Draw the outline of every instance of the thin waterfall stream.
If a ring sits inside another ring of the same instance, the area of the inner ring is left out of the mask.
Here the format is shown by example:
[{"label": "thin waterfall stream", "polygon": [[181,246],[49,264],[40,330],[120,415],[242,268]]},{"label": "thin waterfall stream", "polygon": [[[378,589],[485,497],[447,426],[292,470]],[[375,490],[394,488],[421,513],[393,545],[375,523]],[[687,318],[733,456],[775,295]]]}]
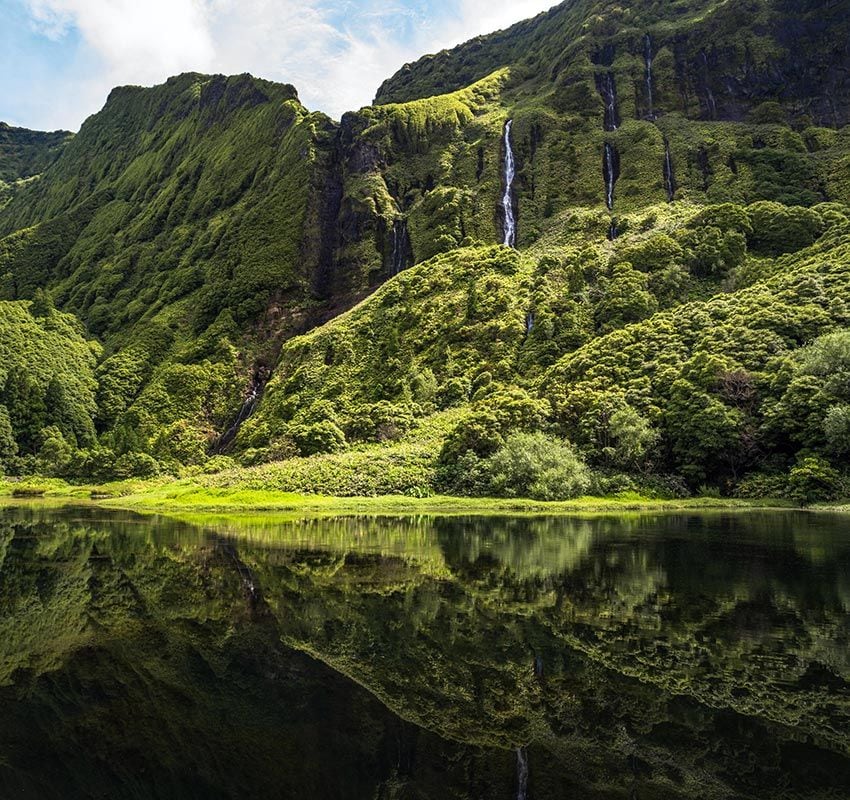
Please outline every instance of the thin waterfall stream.
[{"label": "thin waterfall stream", "polygon": [[517,792],[516,796],[517,800],[527,800],[528,794],[528,784],[529,768],[527,754],[524,747],[518,747],[516,750],[517,772]]},{"label": "thin waterfall stream", "polygon": [[233,423],[214,443],[210,450],[211,455],[223,454],[236,437],[243,423],[250,418],[258,406],[267,382],[270,376],[270,372],[267,368],[263,367],[256,370],[250,381],[247,394]]},{"label": "thin waterfall stream", "polygon": [[671,151],[669,140],[665,138],[664,143],[665,148],[664,169],[664,179],[668,202],[673,202],[675,195],[676,188]]},{"label": "thin waterfall stream", "polygon": [[606,142],[604,146],[604,158],[603,169],[606,188],[606,204],[609,210],[613,210],[614,204],[614,190],[617,178],[619,177],[619,156],[614,146],[610,143]]},{"label": "thin waterfall stream", "polygon": [[604,119],[604,129],[607,131],[614,131],[618,130],[620,122],[617,104],[617,96],[615,79],[613,73],[607,72],[601,78],[598,84],[601,95],[605,104]]},{"label": "thin waterfall stream", "polygon": [[516,247],[516,222],[513,198],[513,188],[516,172],[515,158],[512,147],[511,132],[513,120],[508,120],[505,125],[504,138],[504,180],[505,188],[501,203],[504,216],[504,227],[503,244],[508,247]]},{"label": "thin waterfall stream", "polygon": [[652,40],[650,34],[646,33],[644,44],[645,68],[645,77],[647,92],[648,113],[647,117],[651,120],[655,118],[654,109],[653,86],[653,61]]}]

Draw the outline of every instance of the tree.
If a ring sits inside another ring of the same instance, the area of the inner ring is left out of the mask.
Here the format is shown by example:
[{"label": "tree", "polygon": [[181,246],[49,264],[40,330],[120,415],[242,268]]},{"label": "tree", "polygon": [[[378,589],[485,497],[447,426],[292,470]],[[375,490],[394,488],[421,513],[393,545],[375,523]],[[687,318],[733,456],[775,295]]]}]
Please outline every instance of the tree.
[{"label": "tree", "polygon": [[746,236],[752,235],[752,226],[747,209],[740,205],[728,203],[705,207],[688,222],[688,228],[695,229],[703,227],[714,227],[724,232],[736,231]]},{"label": "tree", "polygon": [[38,385],[25,369],[16,367],[9,372],[2,395],[2,400],[6,406],[19,449],[23,453],[34,453],[41,445],[41,431],[47,424],[47,413],[44,390]]},{"label": "tree", "polygon": [[838,455],[845,455],[850,453],[850,404],[836,404],[829,409],[824,420],[824,430],[829,450]]},{"label": "tree", "polygon": [[42,431],[43,443],[38,452],[36,462],[38,471],[44,474],[57,477],[66,475],[73,456],[73,448],[65,439],[61,430],[55,426],[49,426]]},{"label": "tree", "polygon": [[685,231],[680,238],[685,249],[685,259],[691,271],[699,277],[723,277],[730,271],[743,263],[747,253],[746,239],[744,235],[736,230],[723,231],[716,227],[707,226]]},{"label": "tree", "polygon": [[113,466],[114,478],[121,480],[132,478],[147,478],[156,477],[160,472],[160,467],[157,461],[153,457],[148,454],[139,452],[130,452],[122,455],[117,458]]},{"label": "tree", "polygon": [[9,460],[17,454],[18,450],[8,411],[5,405],[0,404],[0,467],[8,464]]},{"label": "tree", "polygon": [[613,449],[613,457],[616,465],[627,468],[637,466],[655,444],[658,438],[658,433],[652,427],[649,421],[638,413],[634,408],[626,404],[619,408],[611,415],[609,424],[611,437],[614,444]]},{"label": "tree", "polygon": [[667,433],[677,465],[694,485],[709,478],[716,479],[731,466],[733,471],[741,448],[741,435],[743,416],[740,410],[731,408],[712,395],[700,389],[689,381],[681,379],[672,384],[670,403],[664,416]]},{"label": "tree", "polygon": [[55,306],[52,298],[49,293],[42,288],[38,288],[35,292],[30,307],[30,312],[34,318],[45,318],[55,311]]},{"label": "tree", "polygon": [[823,233],[823,221],[816,211],[798,206],[786,206],[776,202],[762,201],[752,205],[747,209],[752,225],[752,233],[747,237],[755,250],[776,255],[801,249],[810,245]]},{"label": "tree", "polygon": [[344,432],[330,419],[306,424],[294,424],[290,426],[289,434],[298,447],[301,454],[307,456],[316,454],[337,452],[345,449],[347,445]]},{"label": "tree", "polygon": [[684,258],[684,251],[679,243],[665,233],[657,233],[645,239],[619,249],[616,258],[616,263],[630,263],[633,268],[648,273],[659,271],[672,265],[681,264]]}]

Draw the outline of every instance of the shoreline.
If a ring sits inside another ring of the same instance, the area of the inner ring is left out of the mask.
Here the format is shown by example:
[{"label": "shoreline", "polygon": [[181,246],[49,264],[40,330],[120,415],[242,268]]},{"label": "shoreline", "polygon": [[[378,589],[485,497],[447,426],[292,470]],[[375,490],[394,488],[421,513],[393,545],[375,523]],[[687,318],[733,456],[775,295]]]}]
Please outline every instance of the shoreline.
[{"label": "shoreline", "polygon": [[[259,490],[210,488],[188,481],[160,482],[127,482],[119,484],[75,486],[52,481],[30,481],[15,483],[0,480],[0,505],[38,504],[75,505],[141,512],[186,513],[194,512],[228,514],[297,512],[316,515],[437,514],[457,515],[526,514],[537,515],[649,511],[726,510],[793,510],[799,508],[789,501],[770,499],[755,500],[711,497],[698,497],[678,499],[657,499],[631,493],[608,497],[585,497],[564,501],[538,501],[529,499],[479,498],[446,496],[414,497],[402,495],[387,495],[368,497],[344,497]],[[849,505],[815,506],[810,510],[850,511]]]}]

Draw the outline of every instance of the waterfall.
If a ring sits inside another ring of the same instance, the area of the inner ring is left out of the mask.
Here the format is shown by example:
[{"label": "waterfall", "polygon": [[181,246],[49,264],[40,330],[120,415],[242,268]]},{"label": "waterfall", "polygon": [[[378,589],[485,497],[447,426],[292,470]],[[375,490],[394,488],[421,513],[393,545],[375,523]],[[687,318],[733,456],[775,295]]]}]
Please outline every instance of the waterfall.
[{"label": "waterfall", "polygon": [[617,107],[616,85],[613,73],[607,72],[599,80],[599,90],[605,103],[604,120],[604,130],[609,131],[616,131],[619,126],[619,119]]},{"label": "waterfall", "polygon": [[648,113],[648,119],[655,119],[654,109],[653,88],[653,72],[652,74],[653,63],[652,40],[650,34],[647,33],[644,40],[645,70],[645,77],[647,89]]},{"label": "waterfall", "polygon": [[612,241],[616,240],[619,235],[619,231],[616,218],[612,217],[608,233],[608,240]]},{"label": "waterfall", "polygon": [[527,794],[529,769],[527,755],[524,747],[518,747],[516,750],[517,772],[517,800],[527,800]]},{"label": "waterfall", "polygon": [[408,267],[410,262],[410,240],[406,222],[403,218],[399,218],[394,221],[393,225],[392,240],[393,240],[390,270],[392,275],[397,275]]},{"label": "waterfall", "polygon": [[614,146],[606,141],[604,148],[603,171],[606,188],[606,204],[609,210],[612,210],[614,206],[614,190],[615,184],[619,175],[619,156]]},{"label": "waterfall", "polygon": [[535,316],[533,311],[527,312],[525,324],[527,334],[532,331],[535,323]]},{"label": "waterfall", "polygon": [[241,426],[256,410],[269,377],[269,369],[260,367],[253,375],[245,398],[234,422],[214,443],[210,450],[212,455],[224,453],[226,448],[236,437]]},{"label": "waterfall", "polygon": [[664,171],[664,179],[668,202],[673,202],[676,189],[671,152],[669,141],[665,138],[664,142],[665,148]]},{"label": "waterfall", "polygon": [[516,222],[513,201],[513,187],[515,176],[515,162],[511,139],[512,120],[508,120],[505,126],[504,139],[504,180],[505,188],[501,203],[504,215],[504,231],[503,244],[508,247],[516,247]]},{"label": "waterfall", "polygon": [[710,85],[710,70],[706,52],[703,50],[701,54],[703,65],[704,73],[703,77],[707,108],[711,119],[717,119],[717,107],[716,100]]}]

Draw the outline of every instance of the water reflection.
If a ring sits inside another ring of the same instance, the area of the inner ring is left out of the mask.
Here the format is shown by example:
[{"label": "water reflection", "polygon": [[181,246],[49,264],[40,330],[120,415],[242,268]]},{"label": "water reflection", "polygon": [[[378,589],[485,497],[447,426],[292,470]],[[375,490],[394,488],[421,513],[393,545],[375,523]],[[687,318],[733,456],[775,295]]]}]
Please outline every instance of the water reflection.
[{"label": "water reflection", "polygon": [[0,512],[0,797],[258,797],[531,798],[842,797],[850,793],[849,532],[844,517],[795,513],[629,515],[561,518],[480,518],[440,517],[293,519],[266,515],[249,518],[148,518],[93,509],[47,510],[33,504]]}]

